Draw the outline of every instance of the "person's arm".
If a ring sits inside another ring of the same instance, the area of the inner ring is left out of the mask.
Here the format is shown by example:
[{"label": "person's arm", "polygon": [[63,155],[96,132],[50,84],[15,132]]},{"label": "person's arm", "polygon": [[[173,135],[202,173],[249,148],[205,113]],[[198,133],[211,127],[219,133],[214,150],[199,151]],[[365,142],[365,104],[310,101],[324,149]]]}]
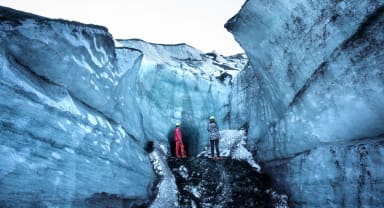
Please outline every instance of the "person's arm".
[{"label": "person's arm", "polygon": [[183,144],[182,135],[182,133],[180,129],[179,130],[179,139],[181,140],[178,140],[182,143],[180,144]]},{"label": "person's arm", "polygon": [[177,128],[175,133],[176,139],[176,141],[180,141],[180,143],[182,138],[181,137],[181,132],[179,128]]},{"label": "person's arm", "polygon": [[179,137],[178,139],[178,131],[176,127],[174,134],[174,140],[177,141],[178,141]]},{"label": "person's arm", "polygon": [[221,134],[220,136],[219,128],[217,123],[215,123],[215,128],[218,139],[221,139]]}]

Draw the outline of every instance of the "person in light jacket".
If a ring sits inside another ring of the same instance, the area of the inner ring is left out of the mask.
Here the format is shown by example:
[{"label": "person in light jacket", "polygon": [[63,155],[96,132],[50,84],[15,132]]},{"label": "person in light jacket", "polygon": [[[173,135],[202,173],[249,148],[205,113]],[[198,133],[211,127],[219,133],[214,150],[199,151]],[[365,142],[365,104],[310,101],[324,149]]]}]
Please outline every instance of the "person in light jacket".
[{"label": "person in light jacket", "polygon": [[[215,120],[215,118],[214,116],[210,116],[209,118],[209,122],[207,128],[209,136],[211,149],[211,155],[212,159],[220,159],[219,143],[220,137],[219,128]],[[216,156],[215,158],[214,149],[216,149]]]}]

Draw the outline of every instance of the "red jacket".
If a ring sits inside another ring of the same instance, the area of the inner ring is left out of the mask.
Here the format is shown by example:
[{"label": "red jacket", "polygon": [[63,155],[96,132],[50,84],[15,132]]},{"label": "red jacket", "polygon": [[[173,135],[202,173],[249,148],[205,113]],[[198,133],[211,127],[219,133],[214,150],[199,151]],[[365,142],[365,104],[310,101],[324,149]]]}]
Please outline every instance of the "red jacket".
[{"label": "red jacket", "polygon": [[176,127],[174,137],[175,142],[182,142],[182,134],[179,127]]}]

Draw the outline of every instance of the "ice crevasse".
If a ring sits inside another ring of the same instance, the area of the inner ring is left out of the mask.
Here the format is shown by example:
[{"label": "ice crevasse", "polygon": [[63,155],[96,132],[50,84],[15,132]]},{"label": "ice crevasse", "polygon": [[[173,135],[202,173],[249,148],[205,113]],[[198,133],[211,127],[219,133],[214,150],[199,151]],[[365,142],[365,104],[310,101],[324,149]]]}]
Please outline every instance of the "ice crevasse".
[{"label": "ice crevasse", "polygon": [[320,1],[316,0],[274,1],[247,0],[237,15],[228,21],[226,27],[245,50],[246,55],[224,57],[214,53],[205,54],[186,44],[167,45],[150,43],[140,40],[114,40],[106,28],[61,20],[54,20],[0,7],[0,86],[1,90],[0,111],[0,203],[5,205],[18,199],[19,206],[32,203],[38,206],[79,206],[111,204],[130,206],[148,204],[152,194],[155,175],[149,157],[143,148],[148,140],[164,145],[170,145],[175,122],[182,122],[190,156],[199,153],[208,142],[206,127],[208,117],[214,113],[221,129],[245,129],[247,133],[247,146],[263,164],[263,170],[272,176],[275,187],[287,194],[293,207],[384,207],[380,198],[384,190],[383,166],[384,100],[383,50],[384,2],[379,0],[349,1]]}]

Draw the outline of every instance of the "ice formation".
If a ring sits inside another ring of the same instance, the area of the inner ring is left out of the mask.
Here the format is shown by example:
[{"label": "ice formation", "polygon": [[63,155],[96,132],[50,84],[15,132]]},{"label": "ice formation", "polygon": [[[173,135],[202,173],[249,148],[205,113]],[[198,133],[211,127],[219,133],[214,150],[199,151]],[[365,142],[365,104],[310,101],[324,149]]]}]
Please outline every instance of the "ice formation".
[{"label": "ice formation", "polygon": [[383,57],[384,35],[384,1],[328,1],[308,0],[286,1],[282,0],[272,1],[248,0],[237,15],[230,19],[226,25],[227,29],[232,32],[249,57],[250,65],[236,77],[233,93],[231,115],[232,128],[248,126],[248,146],[254,148],[258,156],[265,164],[264,170],[271,174],[277,186],[288,193],[292,204],[299,207],[379,207],[384,206],[381,196],[384,189],[383,161],[384,109]]},{"label": "ice formation", "polygon": [[[148,206],[153,202],[152,207],[178,206],[175,180],[167,166],[165,157],[171,155],[174,125],[181,121],[188,157],[197,155],[209,144],[206,129],[209,116],[215,115],[224,139],[220,143],[224,157],[229,157],[227,166],[200,157],[186,165],[174,164],[180,180],[201,176],[191,174],[190,168],[200,162],[212,168],[229,168],[250,166],[254,169],[240,173],[250,177],[260,169],[254,158],[263,163],[262,171],[270,175],[276,190],[287,194],[292,207],[382,207],[383,176],[384,95],[383,55],[384,35],[384,0],[321,1],[317,0],[273,1],[247,0],[240,12],[225,24],[247,53],[224,57],[214,52],[205,54],[186,44],[167,45],[150,43],[137,39],[115,41],[104,27],[51,19],[0,7],[0,91],[1,95],[0,106],[0,206],[64,207],[69,206]],[[201,197],[205,187],[189,184],[185,190],[193,198]],[[287,198],[270,189],[269,194],[280,206],[286,206]],[[204,182],[218,182],[224,197],[235,193],[228,184],[213,180]],[[143,149],[148,142],[155,143],[155,152],[149,153]],[[201,202],[211,205],[211,200],[187,202],[194,206]],[[257,190],[243,189],[249,193],[266,194]],[[233,180],[232,175],[221,174],[224,179]],[[225,205],[232,202],[220,201]]]}]

